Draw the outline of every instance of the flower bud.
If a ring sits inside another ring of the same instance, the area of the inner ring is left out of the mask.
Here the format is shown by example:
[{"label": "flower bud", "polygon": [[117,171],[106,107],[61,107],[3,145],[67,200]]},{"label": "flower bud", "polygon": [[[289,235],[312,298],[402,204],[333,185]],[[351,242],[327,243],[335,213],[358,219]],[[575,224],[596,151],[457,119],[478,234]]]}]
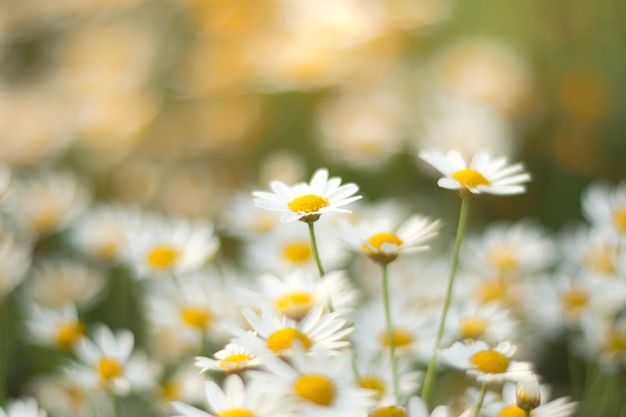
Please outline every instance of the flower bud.
[{"label": "flower bud", "polygon": [[536,377],[532,376],[522,380],[517,383],[516,392],[516,402],[518,407],[524,410],[529,411],[536,408],[540,405],[541,399],[540,386]]}]

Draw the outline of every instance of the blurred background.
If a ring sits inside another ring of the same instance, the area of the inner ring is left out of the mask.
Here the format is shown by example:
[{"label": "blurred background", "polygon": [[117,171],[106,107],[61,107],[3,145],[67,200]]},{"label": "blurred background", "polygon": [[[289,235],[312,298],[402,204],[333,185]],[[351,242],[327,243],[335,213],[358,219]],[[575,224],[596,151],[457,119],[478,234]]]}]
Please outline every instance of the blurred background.
[{"label": "blurred background", "polygon": [[535,217],[554,229],[580,216],[579,192],[593,180],[616,182],[626,177],[626,55],[624,51],[626,6],[617,0],[559,0],[523,2],[432,0],[144,0],[0,0],[0,160],[17,172],[50,167],[70,167],[94,184],[96,199],[120,201],[190,216],[213,216],[221,210],[222,196],[234,189],[265,188],[271,179],[307,179],[315,168],[326,165],[332,174],[357,183],[369,200],[405,195],[426,202],[436,191],[431,174],[415,156],[422,148],[455,149],[469,155],[478,150],[507,155],[526,164],[534,178],[526,195],[508,199],[481,199],[479,211],[485,220]]}]

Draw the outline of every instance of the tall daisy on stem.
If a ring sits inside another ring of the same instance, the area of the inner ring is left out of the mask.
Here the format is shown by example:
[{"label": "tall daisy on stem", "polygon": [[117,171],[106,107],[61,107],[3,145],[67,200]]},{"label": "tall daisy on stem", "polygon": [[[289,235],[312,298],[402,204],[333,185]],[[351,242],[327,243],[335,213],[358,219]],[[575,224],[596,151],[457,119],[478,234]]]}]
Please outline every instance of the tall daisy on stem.
[{"label": "tall daisy on stem", "polygon": [[464,233],[468,214],[470,196],[477,194],[513,195],[525,192],[525,183],[531,179],[530,174],[525,171],[522,163],[509,164],[506,157],[493,158],[487,153],[476,153],[469,163],[456,151],[451,151],[446,154],[435,151],[424,151],[419,154],[420,158],[424,160],[437,169],[443,176],[438,181],[438,185],[443,188],[456,190],[461,198],[461,206],[449,278],[437,332],[435,347],[428,365],[421,395],[427,402],[432,386],[437,351],[442,338],[447,314],[450,304],[453,286],[459,259],[460,248]]},{"label": "tall daisy on stem", "polygon": [[402,253],[410,253],[425,250],[429,247],[423,244],[436,235],[440,224],[439,220],[432,221],[428,218],[415,214],[396,229],[392,228],[388,221],[380,220],[374,224],[364,222],[355,227],[347,223],[343,223],[340,237],[351,245],[353,249],[362,252],[373,261],[381,265],[382,269],[382,283],[387,333],[387,340],[392,368],[394,390],[397,406],[401,403],[397,362],[395,354],[395,334],[391,315],[388,279],[388,265]]},{"label": "tall daisy on stem", "polygon": [[309,183],[302,182],[290,187],[280,181],[273,181],[270,186],[274,192],[253,191],[255,206],[269,210],[282,212],[281,221],[285,223],[299,220],[308,224],[311,239],[316,261],[320,276],[324,276],[324,270],[320,259],[315,235],[314,224],[322,214],[332,212],[350,212],[342,207],[362,197],[353,195],[358,191],[358,186],[352,183],[340,185],[342,180],[337,177],[329,178],[327,169],[317,169]]}]

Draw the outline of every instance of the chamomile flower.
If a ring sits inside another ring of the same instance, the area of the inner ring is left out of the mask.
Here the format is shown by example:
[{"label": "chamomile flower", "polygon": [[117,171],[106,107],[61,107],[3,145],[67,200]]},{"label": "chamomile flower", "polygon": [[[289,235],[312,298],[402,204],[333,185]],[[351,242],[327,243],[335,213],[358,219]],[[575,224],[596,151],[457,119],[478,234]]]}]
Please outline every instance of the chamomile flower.
[{"label": "chamomile flower", "polygon": [[6,408],[0,408],[0,417],[46,417],[48,413],[44,410],[39,408],[36,400],[32,398],[25,398],[23,399],[15,399],[10,401],[6,406]]},{"label": "chamomile flower", "polygon": [[352,249],[363,253],[375,262],[385,264],[394,260],[402,253],[411,253],[421,251],[429,247],[423,244],[438,234],[437,230],[440,226],[440,221],[427,218],[420,215],[413,215],[398,227],[392,226],[388,220],[382,219],[371,223],[363,221],[359,225],[354,226],[347,222],[342,222],[339,237],[350,245]]},{"label": "chamomile flower", "polygon": [[263,357],[264,365],[268,372],[257,372],[252,375],[254,379],[262,381],[267,392],[287,398],[296,405],[298,415],[305,417],[343,417],[364,416],[373,404],[372,391],[355,386],[351,368],[350,357],[347,353],[335,354],[324,350],[307,353],[300,349],[296,348],[289,364],[274,355]]},{"label": "chamomile flower", "polygon": [[276,313],[268,308],[263,308],[261,317],[248,308],[243,308],[242,313],[255,333],[231,326],[228,327],[235,336],[233,342],[249,349],[252,353],[260,355],[268,352],[279,355],[290,355],[296,346],[312,352],[320,350],[337,350],[350,345],[346,337],[353,331],[352,327],[347,326],[347,322],[335,313],[324,313],[322,307],[318,306],[311,310],[302,320],[298,322]]},{"label": "chamomile flower", "polygon": [[72,348],[87,332],[87,325],[79,319],[76,309],[73,305],[68,305],[60,310],[54,310],[35,305],[31,306],[31,317],[27,323],[34,341],[49,346],[57,348],[66,349]]},{"label": "chamomile flower", "polygon": [[203,385],[206,380],[203,376],[198,373],[196,368],[187,362],[169,374],[167,378],[162,381],[156,389],[157,390],[156,397],[161,401],[160,407],[164,412],[171,409],[171,401],[179,401],[196,404],[202,403],[204,399],[204,394]]},{"label": "chamomile flower", "polygon": [[220,243],[214,233],[213,224],[207,221],[191,221],[181,218],[167,219],[156,216],[148,217],[140,229],[130,231],[124,250],[126,259],[137,272],[137,276],[141,278],[171,274],[187,273],[200,269],[209,258],[214,255]]},{"label": "chamomile flower", "polygon": [[[406,408],[396,405],[383,405],[376,408],[369,414],[369,417],[450,417],[451,413],[449,407],[445,406],[436,406],[430,414],[427,407],[421,397],[413,396],[408,400],[408,404]],[[458,417],[467,417],[465,412]]]},{"label": "chamomile flower", "polygon": [[15,237],[9,234],[1,234],[0,239],[0,300],[12,291],[17,286],[22,283],[29,268],[31,261],[31,249],[30,244],[26,243],[18,242]]},{"label": "chamomile flower", "polygon": [[280,277],[269,274],[261,275],[258,280],[259,292],[240,287],[239,291],[247,306],[260,308],[264,304],[270,305],[276,311],[294,320],[302,320],[315,306],[320,306],[326,309],[331,304],[335,312],[342,315],[352,310],[356,303],[358,295],[345,270],[332,271],[321,277],[317,274],[300,269],[296,269]]},{"label": "chamomile flower", "polygon": [[288,417],[292,415],[291,405],[282,400],[281,395],[275,395],[274,391],[268,389],[262,381],[253,379],[244,384],[243,380],[237,375],[230,375],[225,379],[223,389],[212,381],[205,382],[205,393],[210,412],[204,411],[179,401],[172,404],[176,411],[175,417],[216,417],[220,416],[245,417]]},{"label": "chamomile flower", "polygon": [[308,222],[315,222],[322,214],[332,212],[350,212],[342,207],[362,197],[353,195],[358,191],[357,185],[350,183],[341,185],[341,179],[337,177],[329,178],[327,169],[317,169],[309,183],[302,182],[290,187],[280,181],[273,181],[270,185],[274,192],[253,191],[256,206],[273,211],[285,212],[281,218],[281,222],[289,222],[297,220]]},{"label": "chamomile flower", "polygon": [[213,354],[214,358],[204,357],[196,357],[195,366],[200,368],[200,372],[215,371],[230,373],[238,372],[257,367],[261,365],[261,359],[250,352],[247,348],[234,343],[229,343],[221,350]]},{"label": "chamomile flower", "polygon": [[94,417],[94,410],[97,410],[104,415],[111,415],[113,412],[113,405],[109,395],[105,393],[97,393],[90,390],[90,387],[85,386],[81,378],[74,378],[72,374],[67,372],[58,374],[37,377],[29,384],[28,389],[37,400],[41,406],[47,410],[54,416]]},{"label": "chamomile flower", "polygon": [[480,305],[474,301],[470,300],[462,303],[455,303],[450,308],[446,322],[446,332],[456,340],[464,340],[469,339],[482,340],[488,343],[496,343],[501,340],[510,339],[516,335],[516,322],[511,315],[509,310],[504,308],[500,305],[495,303]]},{"label": "chamomile flower", "polygon": [[[517,405],[516,384],[512,383],[505,383],[502,390],[502,397],[500,401],[493,401],[485,403],[482,412],[487,417],[524,417],[524,410]],[[577,402],[571,402],[568,397],[562,397],[549,401],[546,400],[548,396],[549,387],[543,385],[539,387],[541,392],[541,398],[537,407],[533,409],[530,415],[533,417],[568,417],[574,414],[577,408]]]},{"label": "chamomile flower", "polygon": [[477,341],[469,340],[464,342],[456,342],[450,347],[439,351],[438,356],[441,361],[461,370],[465,370],[468,375],[474,377],[479,382],[483,383],[507,381],[515,381],[528,376],[532,371],[531,363],[513,361],[510,359],[518,348],[516,346],[507,341],[500,342],[494,348],[490,348],[488,344],[482,341]]},{"label": "chamomile flower", "polygon": [[595,278],[601,279],[614,278],[619,275],[619,271],[621,267],[619,253],[619,237],[606,229],[591,228],[585,225],[580,225],[574,228],[566,229],[562,234],[558,242],[565,258],[575,270],[581,270]]},{"label": "chamomile flower", "polygon": [[92,335],[92,339],[84,337],[80,340],[76,348],[76,354],[79,360],[65,371],[82,381],[85,387],[94,390],[106,390],[118,395],[127,395],[130,391],[147,389],[153,385],[159,373],[159,367],[154,363],[149,362],[143,354],[133,352],[134,346],[134,337],[133,333],[125,329],[114,332],[108,327],[104,325],[95,325]]},{"label": "chamomile flower", "polygon": [[612,187],[605,183],[597,183],[593,184],[587,188],[581,197],[582,209],[584,215],[591,224],[602,229],[607,229],[621,235],[626,234],[626,180],[615,187]]},{"label": "chamomile flower", "polygon": [[[388,355],[380,356],[375,356],[357,355],[355,364],[359,377],[357,383],[363,388],[373,391],[378,406],[390,404],[394,404],[396,400],[393,385],[393,379],[392,366]],[[406,357],[397,358],[398,375],[400,394],[404,399],[415,393],[421,384],[422,377],[422,373],[414,370],[412,358]]]},{"label": "chamomile flower", "polygon": [[456,151],[450,151],[446,154],[436,151],[423,151],[418,155],[445,176],[438,180],[438,185],[443,188],[474,194],[486,193],[500,195],[511,195],[524,193],[526,189],[524,184],[532,179],[521,163],[510,165],[505,157],[494,158],[487,153],[476,153],[468,164],[462,156]]},{"label": "chamomile flower", "polygon": [[606,373],[615,373],[626,368],[626,316],[622,316],[616,320],[609,317],[589,314],[581,319],[582,338],[575,348],[578,354],[590,361],[597,361],[602,371]]},{"label": "chamomile flower", "polygon": [[257,238],[275,229],[275,226],[280,223],[280,213],[266,210],[255,206],[248,195],[240,194],[236,194],[229,199],[220,219],[220,223],[225,234],[236,237],[244,241]]},{"label": "chamomile flower", "polygon": [[69,304],[75,305],[79,310],[88,308],[98,301],[105,295],[106,277],[102,271],[68,259],[62,260],[44,260],[35,265],[32,276],[25,286],[26,293],[38,304],[53,309],[60,309]]}]

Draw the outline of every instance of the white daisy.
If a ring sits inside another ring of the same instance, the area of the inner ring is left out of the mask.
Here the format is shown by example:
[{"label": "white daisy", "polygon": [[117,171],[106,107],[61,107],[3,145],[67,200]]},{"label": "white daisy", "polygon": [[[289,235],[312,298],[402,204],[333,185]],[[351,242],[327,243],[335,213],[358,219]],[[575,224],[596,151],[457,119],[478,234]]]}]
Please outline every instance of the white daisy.
[{"label": "white daisy", "polygon": [[620,371],[626,369],[626,316],[622,316],[615,320],[611,317],[601,316],[594,314],[588,314],[583,317],[581,321],[582,337],[579,343],[574,346],[577,353],[589,361],[597,361],[601,370],[605,373],[615,373]]},{"label": "white daisy", "polygon": [[14,399],[9,401],[5,408],[0,408],[0,417],[46,417],[48,413],[44,410],[39,408],[36,400],[32,398],[26,398],[22,399]]},{"label": "white daisy", "polygon": [[558,242],[566,260],[570,263],[574,270],[580,270],[584,271],[591,276],[599,279],[614,278],[620,275],[620,271],[625,265],[621,264],[620,259],[619,236],[605,229],[591,228],[585,225],[578,225],[577,227],[566,229],[559,238]]},{"label": "white daisy", "polygon": [[95,325],[92,335],[93,339],[83,337],[79,342],[76,348],[76,354],[80,362],[75,363],[70,367],[66,371],[83,382],[85,387],[95,390],[109,390],[117,395],[126,395],[132,390],[142,390],[153,386],[159,373],[159,368],[155,363],[149,362],[143,354],[133,353],[134,343],[134,337],[133,333],[125,329],[114,332],[105,325]]},{"label": "white daisy", "polygon": [[268,308],[264,308],[260,317],[249,308],[243,308],[242,313],[252,328],[254,333],[232,326],[227,326],[236,337],[232,341],[247,348],[252,352],[259,355],[269,352],[279,355],[287,355],[292,353],[294,347],[301,347],[305,350],[313,352],[319,350],[336,350],[344,348],[349,345],[347,336],[353,331],[352,327],[347,326],[347,322],[335,313],[324,313],[322,306],[314,307],[301,321],[296,321],[276,313]]},{"label": "white daisy", "polygon": [[[413,396],[408,400],[408,404],[406,408],[396,405],[387,405],[379,406],[369,413],[369,417],[451,417],[451,412],[448,406],[436,406],[430,414],[427,407],[421,397]],[[468,417],[464,412],[458,417]]]},{"label": "white daisy", "polygon": [[104,392],[100,393],[91,391],[84,383],[83,378],[74,378],[66,372],[52,375],[38,376],[28,385],[28,389],[41,405],[54,416],[94,417],[94,410],[97,410],[104,415],[112,415],[113,411],[113,404],[108,394]]},{"label": "white daisy", "polygon": [[215,371],[230,373],[237,372],[260,366],[261,362],[260,358],[250,352],[250,350],[235,343],[229,343],[224,348],[213,355],[215,359],[207,357],[196,357],[195,363],[196,367],[200,368],[200,372]]},{"label": "white daisy", "polygon": [[448,313],[446,324],[446,332],[450,335],[453,340],[463,340],[467,339],[482,340],[488,343],[496,343],[502,340],[509,339],[516,336],[516,322],[511,315],[510,311],[495,303],[480,305],[471,299],[460,303],[452,304]]},{"label": "white daisy", "polygon": [[604,183],[595,183],[589,186],[581,196],[582,212],[591,224],[602,229],[607,229],[622,235],[626,234],[626,181],[625,181],[614,187]]},{"label": "white daisy", "polygon": [[215,417],[219,416],[242,417],[288,417],[293,415],[290,404],[282,400],[281,395],[275,395],[273,391],[268,389],[262,381],[253,379],[245,384],[238,375],[230,375],[225,379],[223,390],[214,381],[205,382],[205,393],[210,412],[204,411],[179,401],[172,404],[177,412],[173,417]]},{"label": "white daisy", "polygon": [[23,281],[31,263],[31,245],[27,243],[18,242],[11,234],[0,234],[0,300],[9,293]]},{"label": "white daisy", "polygon": [[[486,403],[482,409],[482,413],[487,417],[524,417],[524,410],[517,405],[516,390],[516,384],[512,383],[505,383],[502,390],[502,397],[500,401],[493,401]],[[547,402],[549,387],[543,385],[540,387],[541,395],[540,404],[529,414],[533,417],[568,417],[572,415],[576,412],[577,406],[577,402],[571,402],[568,397],[561,397]]]},{"label": "white daisy", "polygon": [[275,229],[275,225],[280,224],[280,213],[266,210],[260,208],[255,206],[254,202],[250,199],[248,194],[236,194],[229,199],[220,217],[220,221],[221,230],[227,235],[236,237],[244,241],[257,238]]},{"label": "white daisy", "polygon": [[79,319],[76,309],[73,305],[68,305],[60,310],[55,310],[46,308],[36,305],[32,305],[30,309],[31,311],[27,324],[34,341],[49,346],[57,348],[66,349],[72,348],[87,332],[87,325]]},{"label": "white daisy", "polygon": [[334,212],[348,212],[350,211],[340,208],[362,197],[353,195],[358,191],[358,187],[352,183],[340,185],[342,180],[337,177],[329,178],[327,169],[317,169],[309,183],[302,182],[291,187],[279,181],[273,181],[270,185],[274,192],[253,191],[256,206],[269,210],[283,212],[281,222],[288,222],[299,220],[306,222],[315,222],[323,213]]},{"label": "white daisy", "polygon": [[245,288],[238,289],[245,303],[251,307],[259,309],[266,304],[270,306],[279,313],[284,315],[294,320],[302,320],[316,305],[327,309],[330,304],[336,313],[343,315],[352,310],[357,300],[358,295],[345,270],[332,271],[321,277],[316,273],[309,272],[297,269],[281,277],[265,274],[260,276],[258,282],[260,287],[258,292]]},{"label": "white daisy", "polygon": [[219,241],[214,234],[213,224],[207,221],[191,221],[181,218],[166,219],[156,215],[148,218],[138,230],[131,230],[124,248],[124,254],[129,263],[137,272],[138,278],[191,272],[200,268],[218,249]]},{"label": "white daisy", "polygon": [[159,408],[166,412],[171,409],[171,402],[178,401],[195,404],[201,404],[204,400],[205,396],[203,385],[206,380],[203,376],[198,373],[196,368],[186,361],[186,362],[169,373],[167,377],[158,385],[156,396],[160,401]]},{"label": "white daisy", "polygon": [[526,190],[523,184],[530,181],[531,177],[525,170],[521,163],[509,165],[506,157],[493,158],[485,153],[476,153],[468,164],[458,152],[450,151],[446,154],[435,151],[422,151],[419,156],[442,173],[444,177],[438,180],[438,185],[443,188],[478,194],[484,193],[502,195],[522,194]]},{"label": "white daisy", "polygon": [[[358,372],[358,385],[365,389],[372,390],[378,406],[390,404],[394,404],[396,400],[395,393],[393,387],[393,375],[389,355],[370,357],[363,355],[357,355],[355,363],[355,368]],[[402,398],[406,398],[416,393],[421,383],[422,377],[422,373],[414,370],[414,364],[412,358],[408,357],[400,357],[396,359],[397,365],[400,394]]]},{"label": "white daisy", "polygon": [[339,232],[339,237],[350,245],[353,249],[363,253],[375,262],[382,263],[388,263],[394,260],[402,253],[411,253],[425,250],[429,247],[423,244],[438,234],[437,230],[441,224],[439,220],[434,220],[418,215],[413,215],[398,227],[392,226],[387,219],[380,219],[372,223],[364,221],[355,226],[347,222],[342,222]]},{"label": "white daisy", "polygon": [[451,347],[438,351],[438,357],[441,361],[461,370],[465,370],[467,374],[477,379],[477,381],[482,383],[506,381],[516,381],[529,375],[532,371],[532,367],[530,363],[513,361],[510,359],[518,348],[516,346],[507,341],[500,342],[494,348],[490,348],[488,344],[482,341],[467,340],[467,341],[454,343]]},{"label": "white daisy", "polygon": [[264,365],[268,372],[254,372],[252,377],[261,381],[268,392],[289,398],[297,407],[298,415],[305,417],[344,417],[365,416],[373,404],[372,391],[355,386],[349,355],[345,353],[338,354],[327,351],[318,351],[314,353],[306,353],[296,348],[289,364],[274,355],[263,357]]}]

